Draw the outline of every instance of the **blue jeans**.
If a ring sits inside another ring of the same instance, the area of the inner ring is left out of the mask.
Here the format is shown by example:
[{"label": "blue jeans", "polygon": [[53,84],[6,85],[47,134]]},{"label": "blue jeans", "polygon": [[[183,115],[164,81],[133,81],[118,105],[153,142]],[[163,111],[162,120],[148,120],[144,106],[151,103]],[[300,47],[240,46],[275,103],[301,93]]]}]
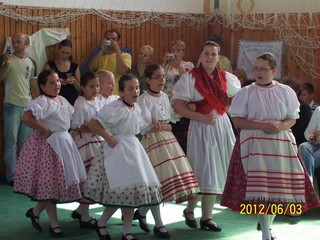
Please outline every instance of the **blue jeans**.
[{"label": "blue jeans", "polygon": [[4,103],[4,118],[3,116],[4,122],[4,161],[6,169],[6,177],[8,182],[13,180],[16,166],[17,158],[22,146],[33,130],[30,128],[21,121],[21,117],[23,112],[24,107],[14,105],[8,103]]},{"label": "blue jeans", "polygon": [[312,181],[313,181],[314,173],[315,169],[320,166],[320,145],[315,145],[309,143],[309,142],[305,142],[299,145],[299,151],[302,158],[304,162],[306,169],[311,180]]}]

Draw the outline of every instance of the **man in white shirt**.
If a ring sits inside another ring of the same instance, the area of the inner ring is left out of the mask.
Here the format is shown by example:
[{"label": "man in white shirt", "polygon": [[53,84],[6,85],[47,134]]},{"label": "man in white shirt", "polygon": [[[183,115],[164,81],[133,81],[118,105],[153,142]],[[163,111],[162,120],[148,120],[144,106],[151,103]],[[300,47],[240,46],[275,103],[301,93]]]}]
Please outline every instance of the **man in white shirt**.
[{"label": "man in white shirt", "polygon": [[9,184],[13,186],[14,174],[16,165],[17,157],[23,144],[30,134],[32,130],[21,121],[21,116],[25,107],[30,100],[32,95],[36,97],[38,89],[34,79],[37,74],[37,70],[35,62],[30,58],[27,55],[26,49],[29,43],[28,39],[24,33],[17,33],[12,36],[12,50],[8,49],[8,52],[0,57],[0,82],[4,81],[4,114],[3,118],[4,124],[4,161],[6,168],[6,177]]}]

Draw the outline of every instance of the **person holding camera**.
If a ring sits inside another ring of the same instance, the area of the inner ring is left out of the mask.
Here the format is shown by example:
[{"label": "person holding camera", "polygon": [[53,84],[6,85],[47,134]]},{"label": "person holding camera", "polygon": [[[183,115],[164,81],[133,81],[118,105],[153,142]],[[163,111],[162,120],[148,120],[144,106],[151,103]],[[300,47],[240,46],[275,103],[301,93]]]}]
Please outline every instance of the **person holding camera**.
[{"label": "person holding camera", "polygon": [[183,62],[183,58],[185,55],[185,51],[186,47],[185,43],[181,40],[177,40],[172,42],[171,43],[170,53],[168,52],[165,54],[163,64],[162,64],[164,68],[165,72],[166,79],[166,83],[163,91],[169,96],[170,102],[172,102],[172,91],[176,83],[180,78],[181,75],[186,72],[190,70],[195,66],[192,62],[184,61]]},{"label": "person holding camera", "polygon": [[[88,67],[90,71],[108,70],[114,74],[115,78],[115,83],[117,87],[119,82],[120,77],[126,73],[131,69],[132,59],[130,54],[122,52],[119,45],[121,37],[121,33],[115,29],[111,29],[106,31],[100,45],[101,46],[99,52],[93,57],[89,63]],[[118,88],[115,89],[115,94],[118,95]]]},{"label": "person holding camera", "polygon": [[12,45],[13,49],[8,48],[6,53],[0,56],[0,83],[4,82],[4,102],[3,111],[4,133],[4,161],[6,169],[6,176],[7,182],[12,186],[14,182],[14,175],[16,167],[17,158],[22,146],[33,130],[30,128],[21,121],[21,116],[25,107],[37,94],[38,89],[35,83],[35,79],[37,75],[36,62],[27,55],[27,47],[29,44],[29,39],[24,33],[15,33],[12,37]]},{"label": "person holding camera", "polygon": [[[185,55],[185,51],[186,47],[185,43],[181,40],[176,40],[171,43],[170,53],[167,52],[164,57],[164,61],[162,65],[165,71],[166,81],[163,91],[167,94],[172,105],[173,99],[172,101],[173,93],[173,89],[175,85],[183,74],[195,67],[192,62],[184,61],[182,60]],[[187,150],[187,133],[189,125],[189,119],[181,117],[180,120],[175,123],[171,123],[172,127],[172,131],[177,139],[180,145],[185,153]]]}]

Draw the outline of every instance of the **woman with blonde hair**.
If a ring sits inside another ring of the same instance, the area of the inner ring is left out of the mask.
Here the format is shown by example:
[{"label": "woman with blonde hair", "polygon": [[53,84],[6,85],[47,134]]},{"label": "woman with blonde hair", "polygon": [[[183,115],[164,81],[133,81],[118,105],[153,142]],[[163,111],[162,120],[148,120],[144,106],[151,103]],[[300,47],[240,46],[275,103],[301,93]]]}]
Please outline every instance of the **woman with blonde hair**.
[{"label": "woman with blonde hair", "polygon": [[151,64],[151,62],[153,59],[154,54],[154,50],[152,46],[148,45],[144,45],[140,50],[140,52],[138,56],[138,60],[136,65],[132,67],[130,73],[134,75],[139,81],[140,90],[140,94],[144,93],[142,92],[148,89],[148,84],[147,86],[146,80],[144,74],[145,69],[147,65]]}]

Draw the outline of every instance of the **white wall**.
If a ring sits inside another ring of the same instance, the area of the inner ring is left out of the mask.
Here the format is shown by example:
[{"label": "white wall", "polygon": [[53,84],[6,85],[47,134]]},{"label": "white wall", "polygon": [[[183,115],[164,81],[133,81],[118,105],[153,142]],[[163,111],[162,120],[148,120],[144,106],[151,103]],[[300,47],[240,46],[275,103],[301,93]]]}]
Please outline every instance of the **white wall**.
[{"label": "white wall", "polygon": [[215,6],[215,2],[218,1],[219,8],[218,10],[224,13],[299,13],[305,13],[320,12],[320,0],[206,0],[128,0],[52,0],[2,0],[3,4],[23,6],[31,6],[57,8],[74,8],[95,9],[133,11],[173,12],[184,13],[204,13],[204,3],[208,3],[208,8],[213,14]]},{"label": "white wall", "polygon": [[52,0],[54,1],[46,0],[2,0],[3,4],[11,5],[26,6],[48,7],[53,8],[74,8],[95,9],[133,11],[142,11],[167,12],[192,13],[203,13],[203,0],[90,0]]}]

